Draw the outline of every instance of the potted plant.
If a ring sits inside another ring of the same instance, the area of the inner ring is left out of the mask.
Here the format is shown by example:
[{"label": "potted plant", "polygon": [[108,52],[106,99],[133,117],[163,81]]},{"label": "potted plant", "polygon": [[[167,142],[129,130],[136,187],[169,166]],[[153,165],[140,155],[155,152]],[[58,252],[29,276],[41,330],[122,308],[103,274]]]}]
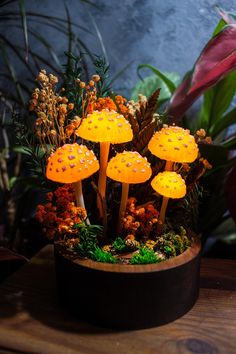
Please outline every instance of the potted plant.
[{"label": "potted plant", "polygon": [[88,83],[82,82],[80,76],[76,78],[73,90],[69,87],[57,90],[58,79],[42,70],[37,78],[40,86],[34,90],[30,104],[30,110],[36,115],[35,124],[36,143],[41,153],[41,159],[46,178],[50,186],[50,190],[47,194],[47,202],[38,206],[36,216],[48,238],[54,241],[56,272],[59,296],[64,306],[68,307],[81,318],[107,327],[126,328],[143,328],[167,323],[186,313],[194,304],[198,296],[198,287],[200,252],[200,240],[191,230],[191,217],[192,208],[188,201],[190,195],[200,176],[194,172],[200,168],[204,170],[211,167],[200,154],[198,144],[210,142],[203,130],[198,130],[194,136],[187,130],[175,125],[167,125],[163,123],[163,117],[156,113],[158,103],[159,89],[148,99],[140,94],[138,102],[128,101],[120,95],[115,95],[109,90],[103,91],[106,80],[102,75],[101,70],[96,72]]},{"label": "potted plant", "polygon": [[[236,64],[234,49],[235,24],[220,23],[212,38],[204,49],[196,63],[194,69],[176,89],[176,84],[156,69],[152,69],[161,81],[148,97],[140,94],[131,102],[111,91],[108,76],[108,68],[104,60],[97,58],[94,63],[96,72],[87,83],[77,62],[74,71],[71,63],[70,77],[61,88],[57,89],[58,79],[42,70],[37,78],[41,88],[34,89],[29,109],[36,115],[35,128],[34,153],[38,154],[42,173],[47,177],[43,184],[49,189],[46,202],[38,206],[36,216],[48,238],[54,241],[56,272],[59,296],[63,304],[81,318],[107,327],[126,328],[143,328],[167,323],[186,313],[194,304],[198,295],[200,248],[199,237],[193,233],[198,207],[198,199],[202,192],[198,180],[212,167],[206,158],[215,147],[207,133],[219,131],[219,118],[215,123],[213,131],[205,125],[207,132],[199,126],[195,132],[181,127],[183,114],[204,91],[217,83],[234,69]],[[173,95],[166,109],[161,113],[158,107],[164,100],[159,88],[163,84]],[[231,124],[233,118],[231,114],[224,125]]]}]

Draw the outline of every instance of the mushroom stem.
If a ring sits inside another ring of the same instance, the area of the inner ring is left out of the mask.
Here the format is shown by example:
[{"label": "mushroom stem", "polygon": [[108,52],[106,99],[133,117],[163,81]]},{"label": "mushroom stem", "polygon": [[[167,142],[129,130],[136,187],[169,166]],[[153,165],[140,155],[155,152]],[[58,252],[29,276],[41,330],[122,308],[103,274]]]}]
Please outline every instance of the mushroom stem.
[{"label": "mushroom stem", "polygon": [[[82,207],[82,208],[86,209],[85,207],[83,195],[82,186],[82,181],[78,181],[78,182],[73,183],[74,190],[75,192],[76,206]],[[87,224],[90,224],[88,217],[87,218]]]},{"label": "mushroom stem", "polygon": [[[165,197],[163,197],[161,207],[160,215],[160,219],[162,223],[163,225],[165,221],[166,210],[169,198]],[[166,171],[172,171],[173,162],[171,161],[166,161],[165,170]]]},{"label": "mushroom stem", "polygon": [[[109,151],[110,147],[110,143],[108,142],[101,142],[100,145],[100,166],[98,184],[98,192],[99,192],[102,199],[105,199],[106,191],[106,171],[108,159]],[[97,200],[97,204],[99,211],[100,217],[103,217],[105,212],[102,205],[101,200],[98,195]]]},{"label": "mushroom stem", "polygon": [[166,209],[167,207],[169,198],[167,197],[163,197],[162,202],[162,204],[160,214],[160,220],[162,223],[163,224],[164,224],[165,218]]},{"label": "mushroom stem", "polygon": [[127,183],[122,183],[122,193],[120,207],[119,211],[119,215],[117,231],[118,235],[120,234],[122,230],[123,220],[122,220],[124,216],[126,208],[128,198],[129,188],[129,184]]},{"label": "mushroom stem", "polygon": [[172,171],[173,162],[171,161],[166,161],[165,167],[165,171]]},{"label": "mushroom stem", "polygon": [[[163,197],[161,208],[160,215],[160,219],[162,223],[163,224],[164,224],[165,218],[166,210],[168,203],[169,198],[167,197]],[[166,161],[165,167],[165,171],[172,171],[173,162],[171,161]]]}]

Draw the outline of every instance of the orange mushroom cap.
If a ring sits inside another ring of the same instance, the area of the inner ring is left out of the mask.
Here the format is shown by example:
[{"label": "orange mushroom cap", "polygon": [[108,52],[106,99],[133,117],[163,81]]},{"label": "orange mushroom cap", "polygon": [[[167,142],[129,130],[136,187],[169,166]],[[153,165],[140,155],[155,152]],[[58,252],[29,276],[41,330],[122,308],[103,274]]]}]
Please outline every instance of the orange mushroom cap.
[{"label": "orange mushroom cap", "polygon": [[164,171],[165,172],[160,172],[151,182],[151,184],[152,188],[162,196],[175,199],[182,198],[186,195],[186,185],[184,179],[178,174],[176,172]]},{"label": "orange mushroom cap", "polygon": [[116,181],[123,183],[134,184],[138,183],[142,183],[146,181],[151,177],[152,171],[149,163],[146,158],[142,157],[138,152],[129,151],[125,151],[118,154],[109,161],[107,168],[107,176]]},{"label": "orange mushroom cap", "polygon": [[82,138],[95,142],[109,142],[114,144],[123,143],[133,140],[133,134],[132,129],[130,124],[124,117],[124,116],[114,111],[110,111],[105,109],[101,111],[95,111],[91,114],[88,114],[87,118],[84,119],[79,127],[75,133]]},{"label": "orange mushroom cap", "polygon": [[99,170],[99,163],[93,151],[88,149],[86,146],[75,143],[73,144],[66,144],[56,150],[48,159],[46,173],[46,177],[51,180],[56,182],[65,183],[72,183],[77,182],[90,176],[94,173]]},{"label": "orange mushroom cap", "polygon": [[189,130],[179,127],[175,126],[163,127],[160,131],[159,131],[154,134],[150,141],[148,145],[149,150],[155,155],[161,159],[174,162],[187,163],[191,163],[197,158],[198,154],[198,147],[193,136],[190,134]]}]

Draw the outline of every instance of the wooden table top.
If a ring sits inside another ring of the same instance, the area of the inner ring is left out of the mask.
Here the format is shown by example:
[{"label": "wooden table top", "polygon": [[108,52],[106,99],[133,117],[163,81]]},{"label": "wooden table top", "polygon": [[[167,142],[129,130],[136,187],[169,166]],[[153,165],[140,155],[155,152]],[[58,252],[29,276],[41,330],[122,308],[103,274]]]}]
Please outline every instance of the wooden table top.
[{"label": "wooden table top", "polygon": [[201,282],[200,297],[193,309],[186,315],[172,323],[159,327],[149,329],[133,331],[116,331],[96,327],[85,323],[81,323],[60,306],[57,301],[52,246],[47,246],[27,264],[1,284],[0,289],[0,353],[4,354],[15,353],[62,354],[153,354],[178,354],[182,353],[215,354],[236,354],[236,260],[203,259],[201,269]]}]

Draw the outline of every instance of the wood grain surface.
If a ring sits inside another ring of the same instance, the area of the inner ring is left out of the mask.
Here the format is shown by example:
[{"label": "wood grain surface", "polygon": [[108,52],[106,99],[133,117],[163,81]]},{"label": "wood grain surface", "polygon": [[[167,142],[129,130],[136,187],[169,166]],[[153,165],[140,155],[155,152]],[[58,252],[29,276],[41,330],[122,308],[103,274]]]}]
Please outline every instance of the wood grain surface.
[{"label": "wood grain surface", "polygon": [[[71,315],[61,308],[56,299],[56,293],[53,254],[52,246],[47,246],[30,262],[1,284],[0,289],[0,353],[73,354],[169,354],[189,353],[208,354],[236,354],[236,292],[232,289],[236,289],[236,261],[228,260],[203,259],[201,272],[203,289],[201,287],[199,300],[191,311],[180,319],[167,325],[150,329],[134,331],[114,331],[89,325],[78,321]],[[150,299],[154,304],[156,299]]]}]

